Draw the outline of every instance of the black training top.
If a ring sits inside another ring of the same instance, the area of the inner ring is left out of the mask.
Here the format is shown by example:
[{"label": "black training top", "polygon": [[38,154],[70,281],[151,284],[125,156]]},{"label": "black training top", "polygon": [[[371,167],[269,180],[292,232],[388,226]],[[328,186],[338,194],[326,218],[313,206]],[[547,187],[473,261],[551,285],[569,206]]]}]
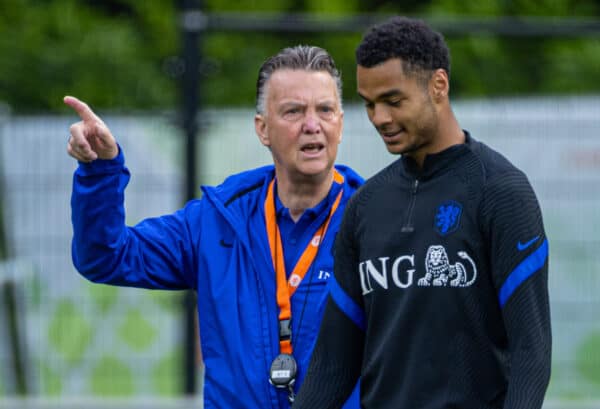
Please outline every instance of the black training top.
[{"label": "black training top", "polygon": [[308,374],[294,408],[339,408],[360,375],[361,379],[361,406],[368,409],[451,409],[540,409],[550,376],[551,336],[547,282],[548,248],[538,201],[525,175],[500,154],[466,134],[466,142],[426,157],[422,170],[409,158],[403,157],[374,176],[355,194],[347,208],[336,242],[334,274],[329,300]]}]

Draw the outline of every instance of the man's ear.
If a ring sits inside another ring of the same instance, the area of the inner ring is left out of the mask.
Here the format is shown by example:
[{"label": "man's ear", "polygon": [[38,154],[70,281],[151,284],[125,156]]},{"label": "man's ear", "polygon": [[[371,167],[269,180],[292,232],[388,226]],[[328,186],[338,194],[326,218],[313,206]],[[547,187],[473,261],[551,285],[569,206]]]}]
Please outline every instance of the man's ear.
[{"label": "man's ear", "polygon": [[442,68],[435,70],[431,77],[429,84],[430,84],[430,88],[433,99],[437,102],[441,102],[442,100],[447,98],[449,93],[449,79],[446,71]]},{"label": "man's ear", "polygon": [[265,146],[270,147],[270,141],[268,135],[267,129],[267,125],[263,114],[256,114],[254,118],[255,131],[261,143]]}]

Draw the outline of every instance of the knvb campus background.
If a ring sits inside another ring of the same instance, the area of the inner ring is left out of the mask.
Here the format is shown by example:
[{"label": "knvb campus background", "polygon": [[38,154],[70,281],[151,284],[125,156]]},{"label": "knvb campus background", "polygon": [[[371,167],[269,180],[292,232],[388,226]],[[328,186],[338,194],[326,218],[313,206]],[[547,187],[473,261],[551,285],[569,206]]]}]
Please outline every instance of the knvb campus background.
[{"label": "knvb campus background", "polygon": [[[479,1],[474,4],[450,1],[330,1],[327,6],[314,1],[194,2],[162,2],[59,0],[48,2],[9,0],[0,5],[0,206],[0,408],[76,408],[125,407],[172,408],[201,407],[202,363],[195,364],[197,392],[193,396],[185,395],[185,323],[182,293],[119,288],[90,284],[78,275],[70,261],[70,191],[75,162],[65,152],[69,125],[78,118],[61,106],[63,94],[73,94],[87,101],[102,116],[123,148],[132,177],[126,196],[127,222],[132,225],[146,217],[172,212],[185,203],[189,171],[189,131],[182,113],[191,102],[185,90],[186,34],[195,29],[197,89],[194,123],[196,169],[192,178],[196,184],[216,184],[232,173],[271,162],[270,154],[256,139],[253,124],[256,71],[264,59],[284,46],[307,42],[329,49],[341,69],[344,82],[345,127],[338,162],[348,164],[367,178],[397,158],[388,154],[369,121],[355,91],[353,52],[366,22],[382,21],[387,15],[406,14],[423,17],[445,33],[452,53],[451,95],[456,116],[473,137],[500,151],[527,174],[540,200],[550,245],[550,290],[553,333],[553,365],[546,409],[600,408],[600,140],[600,5],[590,1]],[[190,3],[199,14],[183,14]]]}]

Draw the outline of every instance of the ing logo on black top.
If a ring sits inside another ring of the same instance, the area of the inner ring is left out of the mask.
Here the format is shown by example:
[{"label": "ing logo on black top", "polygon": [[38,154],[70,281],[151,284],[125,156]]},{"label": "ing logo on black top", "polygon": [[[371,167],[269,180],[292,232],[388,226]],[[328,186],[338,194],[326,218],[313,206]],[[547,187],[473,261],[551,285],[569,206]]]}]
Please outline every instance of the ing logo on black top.
[{"label": "ing logo on black top", "polygon": [[459,226],[462,212],[462,205],[455,201],[449,200],[451,201],[446,201],[439,205],[436,212],[434,220],[434,230],[443,237],[457,230]]},{"label": "ing logo on black top", "polygon": [[466,251],[459,251],[455,254],[459,257],[452,262],[444,246],[438,244],[429,246],[425,259],[425,273],[418,272],[414,254],[408,254],[392,257],[387,256],[361,261],[358,267],[363,296],[377,289],[389,290],[392,286],[403,289],[413,286],[415,277],[420,277],[416,283],[418,287],[471,287],[477,280],[477,267],[474,261]]}]

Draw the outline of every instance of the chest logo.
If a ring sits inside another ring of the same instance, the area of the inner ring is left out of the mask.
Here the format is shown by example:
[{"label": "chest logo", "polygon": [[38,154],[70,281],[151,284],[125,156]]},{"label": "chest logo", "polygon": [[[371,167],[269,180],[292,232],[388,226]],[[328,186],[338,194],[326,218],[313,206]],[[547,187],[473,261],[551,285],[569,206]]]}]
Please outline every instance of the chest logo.
[{"label": "chest logo", "polygon": [[[385,256],[360,262],[358,268],[363,296],[377,290],[388,290],[393,287],[407,289],[415,285],[421,287],[451,287],[456,288],[472,286],[475,282],[478,274],[475,262],[464,250],[456,253],[461,260],[451,264],[446,250],[442,245],[430,245],[425,256],[425,273],[417,272],[414,254],[404,255],[392,258]],[[417,281],[414,277],[421,277]]]},{"label": "chest logo", "polygon": [[442,236],[445,236],[457,230],[459,226],[462,212],[462,205],[455,201],[446,201],[438,206],[434,220],[434,228],[436,232]]},{"label": "chest logo", "polygon": [[471,278],[468,280],[467,268],[459,261],[453,264],[450,263],[447,253],[444,247],[440,245],[431,245],[428,249],[426,256],[426,275],[418,280],[418,286],[437,286],[466,287],[471,286],[475,281],[477,277],[477,269],[475,263],[467,253],[462,250],[457,253],[460,258],[467,261],[471,264],[473,270]]}]

